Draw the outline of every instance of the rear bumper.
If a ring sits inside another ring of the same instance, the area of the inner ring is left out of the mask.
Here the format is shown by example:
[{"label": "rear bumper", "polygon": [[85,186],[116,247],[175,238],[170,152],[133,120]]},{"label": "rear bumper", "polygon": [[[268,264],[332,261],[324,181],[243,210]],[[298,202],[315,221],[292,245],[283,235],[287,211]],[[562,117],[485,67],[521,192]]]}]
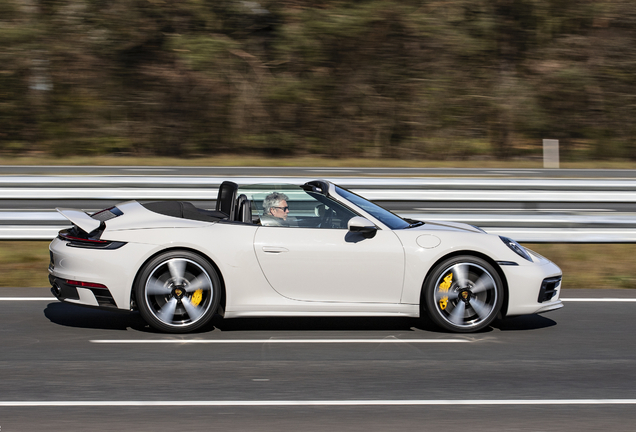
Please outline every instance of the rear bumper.
[{"label": "rear bumper", "polygon": [[80,287],[66,279],[56,277],[49,274],[49,281],[52,287],[51,292],[58,300],[72,303],[111,309],[118,309],[113,297],[108,288],[88,287]]},{"label": "rear bumper", "polygon": [[49,267],[49,281],[53,287],[52,292],[59,300],[71,303],[110,309],[131,310],[131,290],[137,271],[157,247],[153,245],[129,243],[118,249],[98,249],[71,247],[67,246],[68,241],[57,238],[50,243],[51,261]]}]

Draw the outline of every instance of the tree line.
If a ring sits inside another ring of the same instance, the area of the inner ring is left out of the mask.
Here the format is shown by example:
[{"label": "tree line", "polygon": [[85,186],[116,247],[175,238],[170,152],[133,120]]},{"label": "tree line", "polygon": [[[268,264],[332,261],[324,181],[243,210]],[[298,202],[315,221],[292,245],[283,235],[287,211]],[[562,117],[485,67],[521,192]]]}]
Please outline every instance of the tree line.
[{"label": "tree line", "polygon": [[563,158],[636,158],[636,2],[629,0],[112,0],[0,0],[0,151],[8,155],[38,151],[57,156],[73,154],[121,154],[175,156],[212,155],[222,153],[254,153],[278,156],[296,155],[435,159],[489,157],[502,159],[538,155],[543,138],[560,139]]}]

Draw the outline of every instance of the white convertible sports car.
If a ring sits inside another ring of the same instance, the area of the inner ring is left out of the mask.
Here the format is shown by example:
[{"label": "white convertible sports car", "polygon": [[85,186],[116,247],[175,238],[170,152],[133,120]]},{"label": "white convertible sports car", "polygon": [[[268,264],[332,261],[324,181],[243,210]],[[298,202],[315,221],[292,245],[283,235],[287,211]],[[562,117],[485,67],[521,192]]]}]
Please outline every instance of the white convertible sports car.
[{"label": "white convertible sports car", "polygon": [[[449,222],[426,222],[404,219],[353,193],[328,181],[318,180],[299,185],[253,185],[239,188],[234,182],[224,182],[220,188],[215,210],[199,209],[190,203],[169,201],[148,203],[129,201],[90,215],[80,210],[58,209],[74,226],[60,232],[50,245],[49,277],[55,297],[66,302],[106,309],[137,310],[151,326],[164,332],[183,333],[202,327],[217,313],[227,318],[281,316],[419,316],[425,312],[442,329],[457,332],[478,331],[499,317],[546,312],[563,307],[559,297],[562,273],[555,264],[508,238],[492,235],[474,226]],[[265,199],[274,196],[285,206],[273,207],[287,218],[276,218],[262,208]]]}]

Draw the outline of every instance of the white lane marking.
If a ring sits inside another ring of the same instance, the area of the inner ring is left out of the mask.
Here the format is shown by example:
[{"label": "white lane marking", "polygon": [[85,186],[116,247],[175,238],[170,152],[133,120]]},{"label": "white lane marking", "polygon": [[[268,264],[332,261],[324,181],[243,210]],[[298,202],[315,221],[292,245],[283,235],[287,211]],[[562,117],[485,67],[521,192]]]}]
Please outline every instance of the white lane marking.
[{"label": "white lane marking", "polygon": [[231,339],[183,339],[135,340],[128,339],[116,340],[90,340],[91,343],[112,344],[252,344],[283,343],[313,344],[320,343],[325,344],[348,343],[466,343],[474,341],[463,339],[404,339],[388,338],[386,339]]},{"label": "white lane marking", "polygon": [[0,297],[0,301],[53,301],[57,299],[54,297]]},{"label": "white lane marking", "polygon": [[311,406],[440,406],[475,405],[632,405],[636,404],[636,399],[515,399],[507,400],[502,400],[283,400],[273,401],[269,400],[235,401],[230,400],[222,401],[119,401],[0,401],[0,407],[67,407],[90,406],[184,406]]},{"label": "white lane marking", "polygon": [[636,302],[636,298],[561,298],[562,301],[577,302]]}]

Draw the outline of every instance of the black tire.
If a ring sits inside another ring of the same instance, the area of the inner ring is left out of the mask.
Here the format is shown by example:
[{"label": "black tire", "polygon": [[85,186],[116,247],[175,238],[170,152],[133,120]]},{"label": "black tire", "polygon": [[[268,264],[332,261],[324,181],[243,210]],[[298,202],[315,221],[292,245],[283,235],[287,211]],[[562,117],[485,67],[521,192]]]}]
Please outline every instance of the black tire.
[{"label": "black tire", "polygon": [[473,256],[468,255],[452,257],[442,262],[435,267],[425,282],[423,293],[424,304],[430,318],[442,329],[453,332],[472,332],[480,330],[488,326],[496,317],[500,310],[503,303],[503,284],[499,275],[492,265],[480,258]]},{"label": "black tire", "polygon": [[199,255],[186,251],[171,251],[159,255],[146,263],[141,272],[135,287],[137,305],[142,316],[147,323],[158,330],[171,333],[186,333],[202,327],[213,317],[218,307],[220,298],[220,279],[214,267]]}]

